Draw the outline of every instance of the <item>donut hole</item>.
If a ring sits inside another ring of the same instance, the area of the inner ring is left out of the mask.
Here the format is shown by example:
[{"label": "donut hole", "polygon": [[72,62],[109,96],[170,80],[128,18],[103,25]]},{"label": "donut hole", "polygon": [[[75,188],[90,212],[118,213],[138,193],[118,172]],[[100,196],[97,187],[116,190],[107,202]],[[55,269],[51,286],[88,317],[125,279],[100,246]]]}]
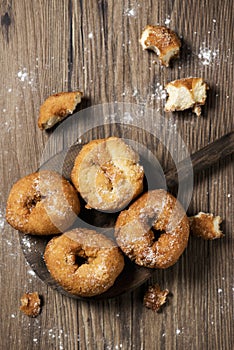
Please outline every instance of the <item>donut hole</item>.
[{"label": "donut hole", "polygon": [[37,203],[41,201],[41,200],[46,197],[44,196],[43,196],[39,193],[34,193],[36,194],[32,197],[27,198],[26,202],[25,204],[27,208],[29,211],[33,209],[35,206],[36,208]]},{"label": "donut hole", "polygon": [[110,177],[106,171],[106,170],[101,169],[101,171],[97,173],[96,180],[96,186],[102,190],[100,191],[106,191],[111,192],[113,189],[112,181]]},{"label": "donut hole", "polygon": [[152,232],[154,236],[153,241],[154,242],[158,241],[161,236],[167,232],[165,230],[155,229],[153,226],[151,229],[151,233]]},{"label": "donut hole", "polygon": [[65,262],[69,265],[71,265],[79,267],[84,264],[88,263],[88,259],[82,255],[72,253],[65,255]]},{"label": "donut hole", "polygon": [[79,266],[79,267],[84,264],[87,264],[88,263],[88,259],[82,256],[78,255],[76,255],[75,258],[75,264]]}]

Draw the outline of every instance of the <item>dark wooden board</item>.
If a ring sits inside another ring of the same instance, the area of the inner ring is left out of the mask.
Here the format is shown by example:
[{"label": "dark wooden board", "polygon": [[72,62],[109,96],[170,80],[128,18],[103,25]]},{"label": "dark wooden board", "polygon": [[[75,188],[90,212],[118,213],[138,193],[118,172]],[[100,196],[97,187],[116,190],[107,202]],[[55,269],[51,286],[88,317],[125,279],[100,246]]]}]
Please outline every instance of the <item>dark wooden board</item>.
[{"label": "dark wooden board", "polygon": [[[191,154],[233,130],[233,36],[233,1],[193,0],[150,1],[60,0],[45,1],[3,0],[0,5],[1,27],[0,35],[1,63],[0,113],[1,119],[0,142],[0,223],[1,258],[0,265],[1,301],[0,326],[0,349],[63,349],[70,350],[85,349],[229,349],[233,348],[233,233],[233,155],[197,175],[194,181],[194,187],[188,210],[189,215],[206,210],[224,218],[222,226],[225,236],[222,240],[207,242],[191,237],[187,250],[176,265],[164,271],[156,271],[150,281],[134,291],[113,299],[94,301],[80,301],[69,298],[51,289],[33,274],[24,257],[17,234],[4,220],[5,205],[10,188],[15,181],[39,167],[44,149],[53,133],[42,133],[37,127],[37,118],[40,105],[46,97],[55,92],[82,89],[86,96],[80,108],[107,102],[128,102],[156,109],[181,136]],[[188,76],[202,76],[210,86],[207,102],[203,109],[203,114],[199,119],[189,111],[165,115],[163,111],[165,101],[161,92],[167,81]],[[147,24],[165,23],[182,37],[183,43],[180,60],[175,61],[170,69],[165,69],[154,63],[156,57],[154,53],[142,51],[138,41],[143,27]],[[157,282],[173,294],[161,315],[143,307],[142,301],[147,285]],[[35,319],[29,319],[18,311],[20,297],[26,290],[39,292],[43,297],[42,315]],[[174,164],[165,149],[158,148],[158,154],[167,170]],[[150,147],[152,140],[149,134],[138,134],[139,140]],[[51,146],[55,155],[63,145],[64,140],[58,140],[56,144]],[[97,130],[91,134],[93,138],[100,137],[105,130]],[[166,138],[168,128],[161,128],[161,134]]]}]

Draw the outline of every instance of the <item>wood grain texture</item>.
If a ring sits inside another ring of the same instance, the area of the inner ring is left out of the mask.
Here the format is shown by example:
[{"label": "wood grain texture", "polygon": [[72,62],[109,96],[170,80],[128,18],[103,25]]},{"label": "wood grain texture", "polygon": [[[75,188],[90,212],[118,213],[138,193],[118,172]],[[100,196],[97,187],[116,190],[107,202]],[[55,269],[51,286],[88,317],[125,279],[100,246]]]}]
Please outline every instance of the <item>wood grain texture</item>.
[{"label": "wood grain texture", "polygon": [[[166,119],[160,130],[169,145],[176,141],[172,133],[168,134],[168,127],[177,129],[191,153],[195,152],[233,129],[233,33],[232,26],[233,2],[229,0],[220,2],[211,0],[187,1],[160,1],[53,0],[49,1],[3,0],[0,5],[1,27],[0,35],[1,65],[0,111],[1,119],[0,142],[0,169],[1,181],[0,194],[1,244],[0,281],[1,285],[0,344],[1,349],[144,349],[230,349],[234,348],[232,323],[233,271],[232,264],[233,252],[233,155],[202,173],[195,179],[193,195],[188,212],[209,211],[224,218],[222,228],[226,236],[221,240],[206,242],[191,237],[187,250],[177,264],[165,271],[157,270],[148,284],[158,282],[162,288],[168,288],[173,295],[162,313],[158,314],[144,308],[142,302],[147,283],[133,292],[112,300],[83,302],[70,299],[50,289],[31,273],[30,267],[26,264],[19,242],[17,232],[7,225],[3,219],[7,197],[13,182],[36,169],[39,165],[44,148],[51,133],[42,133],[37,127],[37,118],[40,105],[47,96],[55,92],[82,89],[86,96],[79,109],[101,103],[117,101],[130,102],[158,110]],[[159,88],[169,81],[191,75],[204,77],[210,87],[207,102],[203,109],[203,116],[198,118],[189,111],[164,115],[163,108],[165,102]],[[164,24],[166,20],[169,26],[182,36],[183,45],[180,60],[173,62],[172,68],[166,69],[154,63],[156,56],[151,52],[143,52],[138,41],[143,27],[147,24]],[[43,297],[44,303],[41,315],[35,319],[29,319],[18,311],[20,297],[26,290],[39,292]],[[165,170],[174,163],[166,150],[158,146],[157,154]],[[151,135],[138,132],[139,142],[153,148]],[[118,127],[91,131],[93,137],[119,131]],[[210,65],[204,65],[204,57],[198,56],[210,49]],[[53,147],[54,153],[67,141],[60,138]],[[181,144],[175,144],[175,154],[180,152]],[[126,131],[125,136],[131,136],[131,132]]]}]

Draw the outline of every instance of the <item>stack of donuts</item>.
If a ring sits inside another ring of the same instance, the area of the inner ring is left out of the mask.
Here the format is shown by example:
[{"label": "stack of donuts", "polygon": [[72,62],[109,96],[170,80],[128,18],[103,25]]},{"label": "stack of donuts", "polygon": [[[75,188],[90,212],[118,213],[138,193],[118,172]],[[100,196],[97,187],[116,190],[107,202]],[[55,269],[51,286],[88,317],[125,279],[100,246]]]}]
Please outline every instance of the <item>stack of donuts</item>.
[{"label": "stack of donuts", "polygon": [[[58,173],[48,170],[42,170],[24,177],[14,184],[10,192],[7,204],[6,217],[9,224],[24,234],[41,235],[55,235],[47,244],[44,254],[44,259],[49,272],[57,283],[70,293],[78,296],[89,297],[103,293],[111,287],[124,267],[124,255],[140,266],[151,268],[166,268],[175,264],[183,252],[187,245],[189,234],[189,223],[185,211],[177,200],[165,190],[157,189],[142,194],[143,188],[144,169],[139,163],[139,155],[121,139],[116,137],[94,140],[83,146],[75,160],[71,175],[71,183]],[[83,198],[86,203],[86,208],[91,208],[108,213],[119,212],[115,227],[115,242],[95,231],[80,227],[70,230],[81,210],[79,196]]]}]

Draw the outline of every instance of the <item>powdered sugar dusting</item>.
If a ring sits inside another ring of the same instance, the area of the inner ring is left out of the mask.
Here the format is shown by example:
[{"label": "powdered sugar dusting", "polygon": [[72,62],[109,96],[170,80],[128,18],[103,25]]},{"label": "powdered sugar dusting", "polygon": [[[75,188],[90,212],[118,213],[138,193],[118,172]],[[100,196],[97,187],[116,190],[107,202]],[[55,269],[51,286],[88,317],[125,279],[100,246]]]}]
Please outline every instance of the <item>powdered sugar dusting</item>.
[{"label": "powdered sugar dusting", "polygon": [[0,209],[0,229],[3,229],[5,224],[5,219],[4,215]]},{"label": "powdered sugar dusting", "polygon": [[28,272],[29,275],[35,277],[36,277],[36,273],[32,270],[30,269]]},{"label": "powdered sugar dusting", "polygon": [[164,22],[166,24],[164,25],[169,25],[171,20],[169,15]]},{"label": "powdered sugar dusting", "polygon": [[[18,71],[17,76],[17,77],[20,82],[25,83],[32,86],[35,80],[35,76],[34,72],[28,72],[27,68],[25,67],[23,68],[22,68]],[[23,87],[24,88],[27,86],[24,83]]]},{"label": "powdered sugar dusting", "polygon": [[132,1],[134,2],[130,2],[129,7],[125,8],[124,11],[124,16],[126,16],[132,18],[136,18],[138,14],[138,11],[141,5],[142,4]]},{"label": "powdered sugar dusting", "polygon": [[125,112],[123,116],[123,122],[127,124],[131,124],[129,123],[133,122],[133,118],[129,112]]},{"label": "powdered sugar dusting", "polygon": [[[138,104],[142,106],[154,106],[152,105],[157,104],[159,105],[161,101],[165,100],[167,96],[167,93],[163,85],[159,82],[152,84],[148,87],[147,91],[144,91],[143,93],[136,88],[133,88],[132,93],[132,95]],[[159,111],[160,109],[161,108],[156,109]]]},{"label": "powdered sugar dusting", "polygon": [[[69,335],[71,334],[66,333],[63,329],[59,329],[59,328],[54,327],[42,332],[42,334],[44,337],[46,336],[51,340],[57,339],[59,343],[59,350],[61,350],[65,349],[65,346],[64,341],[71,336]],[[78,341],[79,343],[80,339],[79,333],[76,338],[77,343]]]},{"label": "powdered sugar dusting", "polygon": [[18,72],[17,75],[20,81],[24,81],[28,78],[28,74],[26,68],[23,68],[23,70]]},{"label": "powdered sugar dusting", "polygon": [[128,9],[125,11],[125,15],[129,16],[130,17],[136,17],[136,9],[134,8],[130,9]]},{"label": "powdered sugar dusting", "polygon": [[24,236],[22,240],[22,242],[26,249],[27,247],[28,251],[31,251],[31,243],[29,237],[25,236]]},{"label": "powdered sugar dusting", "polygon": [[164,87],[158,83],[157,82],[156,86],[153,91],[152,95],[151,96],[153,100],[154,98],[158,100],[165,99],[167,96],[166,90],[162,88]]},{"label": "powdered sugar dusting", "polygon": [[206,46],[204,42],[203,43],[201,47],[200,46],[198,57],[203,65],[209,65],[214,62],[216,62],[216,64],[219,59],[219,50],[217,49],[212,49]]}]

